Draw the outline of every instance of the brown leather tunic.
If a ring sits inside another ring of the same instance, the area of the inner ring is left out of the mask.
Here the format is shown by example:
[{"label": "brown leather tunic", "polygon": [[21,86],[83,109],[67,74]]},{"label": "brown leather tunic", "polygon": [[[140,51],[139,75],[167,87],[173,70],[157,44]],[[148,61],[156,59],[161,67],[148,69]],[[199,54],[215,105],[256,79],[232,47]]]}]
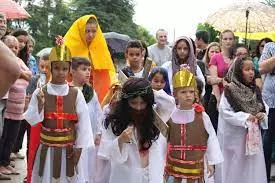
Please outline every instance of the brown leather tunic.
[{"label": "brown leather tunic", "polygon": [[204,126],[201,112],[195,112],[195,118],[193,122],[184,124],[177,124],[171,121],[171,119],[168,123],[169,127],[168,148],[165,172],[167,176],[173,176],[177,180],[181,182],[182,179],[187,179],[187,183],[191,183],[197,180],[201,183],[203,181],[204,171],[204,157],[207,147],[208,134]]}]

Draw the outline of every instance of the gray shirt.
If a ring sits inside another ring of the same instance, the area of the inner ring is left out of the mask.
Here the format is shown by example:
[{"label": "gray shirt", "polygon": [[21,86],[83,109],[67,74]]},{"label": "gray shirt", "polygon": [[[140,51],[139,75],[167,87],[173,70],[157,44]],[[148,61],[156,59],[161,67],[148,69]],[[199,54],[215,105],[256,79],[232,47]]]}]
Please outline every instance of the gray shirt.
[{"label": "gray shirt", "polygon": [[[270,109],[271,108],[275,108],[275,76],[274,69],[272,73],[268,73],[265,78],[264,82],[263,89],[262,93],[264,101],[266,102]],[[275,43],[273,42],[269,43],[267,43],[264,48],[263,52],[261,56],[260,61],[261,62],[272,57],[273,56],[275,56]]]},{"label": "gray shirt", "polygon": [[150,58],[155,62],[157,66],[161,66],[162,65],[167,61],[171,61],[172,59],[172,51],[170,47],[166,45],[164,48],[158,48],[157,43],[155,44],[154,44],[148,47],[148,53]]}]

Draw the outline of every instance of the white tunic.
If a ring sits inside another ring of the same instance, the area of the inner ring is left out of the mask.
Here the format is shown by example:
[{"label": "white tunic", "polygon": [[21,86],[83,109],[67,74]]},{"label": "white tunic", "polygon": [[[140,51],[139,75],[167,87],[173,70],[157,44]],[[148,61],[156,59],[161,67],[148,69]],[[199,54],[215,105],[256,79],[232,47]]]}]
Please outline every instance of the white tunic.
[{"label": "white tunic", "polygon": [[[205,183],[212,183],[214,182],[214,178],[213,176],[209,178],[208,179],[207,166],[206,162],[210,165],[216,165],[222,162],[223,162],[223,157],[219,144],[217,137],[209,117],[204,111],[202,114],[204,127],[209,136],[207,142],[207,148],[205,156],[205,170],[204,177]],[[177,108],[176,108],[172,114],[171,117],[172,121],[177,124],[184,124],[193,122],[195,118],[195,111],[194,109],[188,110],[181,110]],[[187,181],[182,179],[182,183],[186,183]],[[220,182],[215,182],[218,183]]]},{"label": "white tunic", "polygon": [[[170,61],[165,62],[162,66],[162,67],[166,69],[168,73],[168,77],[170,86],[170,90],[173,91],[173,77],[172,62]],[[200,95],[204,96],[205,92],[205,79],[201,70],[200,67],[197,66],[196,72],[197,78],[203,82],[202,94]]]},{"label": "white tunic", "polygon": [[[78,172],[73,178],[72,183],[84,183],[88,181],[87,173],[88,167],[87,161],[88,157],[88,153],[87,149],[92,146],[94,146],[93,138],[93,134],[90,121],[88,110],[82,91],[78,90],[75,107],[78,118],[78,122],[76,126],[76,130],[77,134],[76,137],[75,148],[82,148],[82,152],[80,158],[77,168]],[[39,114],[38,109],[38,104],[37,95],[39,92],[38,88],[33,94],[29,105],[27,110],[24,115],[24,117],[30,125],[35,125],[40,122],[44,120],[44,108]],[[53,149],[49,147],[47,152],[45,164],[44,171],[42,179],[42,183],[52,183]],[[68,95],[69,89],[69,84],[57,85],[48,82],[47,87],[47,92],[52,95],[64,96]],[[40,182],[39,174],[39,166],[41,146],[39,146],[36,156],[33,169],[32,178],[33,183]],[[68,183],[66,172],[66,153],[65,149],[62,149],[62,157],[61,170],[60,183]]]},{"label": "white tunic", "polygon": [[[255,155],[245,156],[245,146],[247,130],[247,120],[250,114],[243,112],[234,112],[232,108],[224,95],[222,95],[219,107],[219,114],[218,137],[224,158],[224,162],[216,167],[216,171],[215,180],[219,183],[267,183],[265,163],[262,145],[262,141],[260,141],[260,153]],[[267,115],[265,119],[261,126],[267,128]]]},{"label": "white tunic", "polygon": [[[163,181],[164,159],[163,161],[162,143],[159,142],[159,140],[153,143],[149,150],[148,157],[149,162],[147,167],[143,168],[141,166],[141,160],[138,147],[136,143],[131,144],[123,143],[121,153],[118,144],[118,137],[113,134],[112,130],[109,128],[106,130],[104,130],[98,154],[101,158],[105,158],[111,162],[111,173],[109,183],[162,183]],[[156,99],[164,99],[167,94],[162,90],[158,91],[154,91]],[[171,109],[169,102],[166,104],[167,109]],[[162,114],[166,114],[167,112],[162,111]],[[174,103],[173,99],[170,103]]]}]

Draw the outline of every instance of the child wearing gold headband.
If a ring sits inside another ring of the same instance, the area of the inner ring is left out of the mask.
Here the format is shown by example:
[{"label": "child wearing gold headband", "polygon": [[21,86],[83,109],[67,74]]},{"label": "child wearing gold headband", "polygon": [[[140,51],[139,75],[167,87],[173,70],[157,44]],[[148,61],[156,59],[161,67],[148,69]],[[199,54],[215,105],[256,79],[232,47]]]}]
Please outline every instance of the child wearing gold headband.
[{"label": "child wearing gold headband", "polygon": [[169,127],[168,141],[165,170],[165,179],[166,183],[203,183],[211,178],[214,172],[214,165],[222,162],[223,158],[215,132],[211,122],[208,116],[204,111],[204,108],[195,102],[198,102],[197,85],[195,76],[186,68],[182,68],[179,72],[175,73],[173,78],[174,96],[178,104],[178,105],[173,112],[170,119],[167,123]]},{"label": "child wearing gold headband", "polygon": [[41,182],[45,183],[54,182],[60,182],[64,183],[71,182],[88,182],[87,171],[88,167],[87,162],[88,158],[87,149],[94,145],[93,136],[88,109],[82,92],[78,89],[69,86],[66,80],[70,70],[71,58],[70,50],[65,46],[62,38],[58,37],[57,40],[57,46],[52,49],[49,58],[51,65],[52,80],[43,87],[36,89],[33,94],[28,108],[24,115],[25,119],[32,125],[35,125],[42,121],[42,125],[40,133],[40,144],[35,157],[31,181],[32,183]]}]

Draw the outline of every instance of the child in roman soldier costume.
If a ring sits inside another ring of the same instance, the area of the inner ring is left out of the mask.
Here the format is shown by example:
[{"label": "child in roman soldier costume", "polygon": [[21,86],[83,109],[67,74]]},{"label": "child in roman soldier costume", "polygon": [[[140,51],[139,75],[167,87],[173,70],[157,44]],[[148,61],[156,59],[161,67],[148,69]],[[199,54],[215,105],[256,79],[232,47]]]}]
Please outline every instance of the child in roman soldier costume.
[{"label": "child in roman soldier costume", "polygon": [[209,177],[213,178],[212,176],[214,172],[214,165],[222,162],[223,158],[215,132],[211,122],[208,116],[204,111],[204,109],[201,105],[197,104],[198,100],[196,79],[194,75],[189,71],[187,67],[183,67],[179,72],[175,73],[173,78],[174,96],[177,102],[177,106],[172,113],[170,120],[167,123],[169,127],[168,134],[168,140],[166,160],[165,171],[165,179],[166,183],[201,183],[210,181]]},{"label": "child in roman soldier costume", "polygon": [[58,182],[63,183],[72,182],[83,183],[88,181],[87,172],[87,162],[88,154],[86,149],[94,145],[93,136],[88,110],[84,96],[80,90],[69,86],[66,80],[70,70],[71,60],[71,55],[70,50],[66,47],[62,38],[58,36],[57,41],[57,46],[52,49],[49,58],[51,65],[52,80],[44,87],[36,89],[32,96],[28,109],[24,115],[25,118],[32,126],[42,121],[42,125],[40,135],[40,144],[36,154],[31,181],[35,183],[41,182],[46,183]]}]

